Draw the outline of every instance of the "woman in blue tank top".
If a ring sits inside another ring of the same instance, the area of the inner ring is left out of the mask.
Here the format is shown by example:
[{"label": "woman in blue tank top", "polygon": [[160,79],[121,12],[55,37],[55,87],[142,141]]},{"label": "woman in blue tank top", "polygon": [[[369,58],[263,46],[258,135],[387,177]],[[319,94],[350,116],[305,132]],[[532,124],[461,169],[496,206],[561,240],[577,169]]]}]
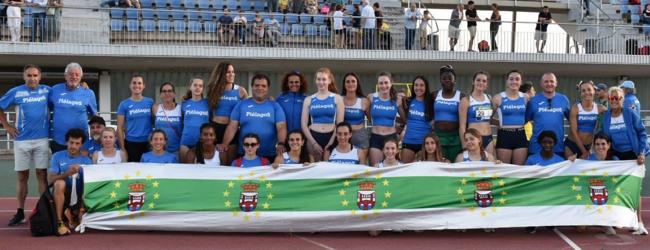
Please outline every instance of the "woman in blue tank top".
[{"label": "woman in blue tank top", "polygon": [[310,153],[316,161],[320,161],[323,157],[323,152],[327,145],[331,145],[334,140],[334,130],[337,123],[343,121],[344,115],[344,106],[343,101],[340,95],[336,94],[337,90],[334,80],[334,76],[328,68],[321,68],[316,71],[316,79],[317,93],[306,98],[303,105],[301,119],[301,128],[307,139],[308,147]]},{"label": "woman in blue tank top", "polygon": [[301,128],[301,117],[303,104],[308,87],[308,83],[303,75],[296,71],[288,72],[283,78],[282,85],[282,91],[281,95],[277,97],[276,102],[283,108],[287,122],[287,131],[300,130]]},{"label": "woman in blue tank top", "polygon": [[414,79],[410,88],[414,96],[406,99],[402,107],[402,113],[406,114],[406,124],[404,136],[402,143],[401,158],[402,162],[409,163],[415,161],[415,155],[422,149],[422,138],[431,132],[431,124],[433,116],[433,100],[429,88],[429,84],[425,77],[421,75],[417,75]]},{"label": "woman in blue tank top", "polygon": [[209,104],[207,99],[203,98],[203,91],[204,83],[202,79],[198,78],[191,79],[189,89],[183,98],[183,102],[181,107],[181,111],[183,116],[183,129],[181,135],[181,147],[179,153],[181,162],[186,163],[191,163],[185,157],[188,151],[196,145],[199,140],[200,130],[199,130],[202,124],[209,122]]},{"label": "woman in blue tank top", "polygon": [[595,132],[599,114],[605,112],[606,108],[595,103],[595,95],[596,91],[592,81],[588,81],[579,83],[579,88],[581,97],[579,102],[575,103],[571,107],[569,119],[570,125],[570,133],[564,142],[565,150],[565,158],[575,155],[577,158],[588,159],[593,137]]},{"label": "woman in blue tank top", "polygon": [[334,143],[327,148],[324,154],[324,161],[343,164],[358,164],[365,165],[366,159],[366,155],[365,151],[359,149],[350,143],[351,135],[351,127],[349,123],[345,122],[339,122],[336,127],[335,139]]},{"label": "woman in blue tank top", "polygon": [[492,132],[490,123],[493,112],[491,101],[489,95],[485,93],[488,86],[489,76],[488,72],[481,70],[474,74],[473,78],[472,89],[467,97],[462,98],[459,107],[459,135],[461,136],[465,134],[465,130],[469,128],[475,128],[481,135],[482,144],[488,154],[494,155],[494,152],[492,142]]},{"label": "woman in blue tank top", "polygon": [[499,122],[496,145],[496,151],[497,159],[504,163],[519,165],[524,165],[526,161],[528,152],[528,142],[525,129],[524,127],[526,123],[525,116],[527,103],[530,97],[526,94],[519,91],[522,85],[523,73],[518,70],[511,70],[507,75],[506,86],[506,90],[493,98],[492,104]]},{"label": "woman in blue tank top", "polygon": [[458,132],[459,128],[459,121],[458,112],[460,100],[465,95],[456,89],[456,76],[455,71],[451,65],[445,65],[440,70],[440,81],[442,88],[433,94],[434,102],[434,122],[433,126],[436,134],[440,139],[440,143],[442,147],[443,156],[448,159],[455,159],[456,155],[462,151],[460,136]]},{"label": "woman in blue tank top", "polygon": [[[234,67],[230,62],[223,62],[215,66],[208,81],[208,98],[210,110],[212,115],[211,122],[215,123],[216,133],[216,140],[218,144],[222,143],[226,128],[229,123],[232,110],[239,101],[247,98],[247,94],[246,89],[234,83],[236,74]],[[229,162],[236,157],[238,140],[232,140],[230,144],[223,154],[220,154],[221,162]]]},{"label": "woman in blue tank top", "polygon": [[134,75],[131,79],[130,85],[131,97],[121,102],[118,107],[117,118],[117,137],[120,144],[120,148],[127,152],[129,162],[139,162],[142,155],[148,151],[148,144],[147,140],[152,128],[151,120],[152,116],[152,110],[154,102],[151,98],[143,96],[143,92],[145,87],[144,77],[140,75]]},{"label": "woman in blue tank top", "polygon": [[366,119],[369,112],[369,102],[363,93],[361,84],[358,76],[354,73],[348,73],[344,75],[341,93],[345,107],[344,121],[350,124],[352,129],[352,134],[351,143],[355,146],[367,153],[369,146],[369,137],[366,125]]},{"label": "woman in blue tank top", "polygon": [[308,152],[307,148],[305,144],[306,139],[304,135],[301,130],[294,130],[289,133],[285,142],[285,151],[283,154],[277,155],[272,166],[277,169],[281,164],[304,164],[306,165],[313,162],[313,158]]},{"label": "woman in blue tank top", "polygon": [[180,141],[182,130],[182,120],[181,105],[178,105],[175,100],[176,95],[174,85],[170,82],[165,82],[160,87],[160,98],[163,102],[153,106],[153,112],[155,116],[154,124],[154,128],[162,130],[165,132],[167,138],[166,143],[166,150],[171,153],[176,155],[178,158],[180,146]]},{"label": "woman in blue tank top", "polygon": [[[367,96],[370,103],[370,119],[373,125],[371,131],[370,143],[369,160],[370,166],[373,166],[383,160],[383,144],[387,139],[392,138],[399,141],[395,125],[395,121],[402,104],[402,100],[400,96],[398,96],[392,85],[392,77],[390,73],[386,72],[381,72],[378,76],[377,89],[378,91]],[[404,113],[399,116],[405,117]]]}]

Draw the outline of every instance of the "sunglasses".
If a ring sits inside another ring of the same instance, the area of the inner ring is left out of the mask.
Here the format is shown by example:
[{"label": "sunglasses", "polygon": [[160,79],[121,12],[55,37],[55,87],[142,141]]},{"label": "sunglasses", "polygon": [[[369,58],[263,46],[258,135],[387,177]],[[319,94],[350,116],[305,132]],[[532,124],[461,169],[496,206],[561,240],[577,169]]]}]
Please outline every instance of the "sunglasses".
[{"label": "sunglasses", "polygon": [[258,145],[258,143],[243,143],[243,146],[246,147],[254,147]]},{"label": "sunglasses", "polygon": [[622,97],[616,96],[611,96],[608,98],[612,101],[617,101],[622,100]]}]

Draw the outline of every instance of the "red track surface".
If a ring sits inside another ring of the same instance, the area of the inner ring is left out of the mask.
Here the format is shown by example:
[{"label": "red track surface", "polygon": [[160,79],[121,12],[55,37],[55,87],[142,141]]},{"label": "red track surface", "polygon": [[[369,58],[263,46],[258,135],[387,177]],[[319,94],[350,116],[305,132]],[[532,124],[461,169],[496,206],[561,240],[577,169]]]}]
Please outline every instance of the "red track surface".
[{"label": "red track surface", "polygon": [[[464,233],[452,231],[429,231],[420,233],[412,232],[399,233],[385,232],[378,237],[371,237],[364,232],[301,234],[275,233],[203,233],[128,231],[108,231],[88,230],[83,234],[76,234],[62,238],[54,237],[35,238],[30,236],[27,224],[16,227],[7,227],[6,224],[15,211],[15,200],[11,198],[0,198],[0,249],[86,249],[90,248],[95,249],[213,249],[219,248],[236,249],[430,249],[434,248],[443,249],[572,249],[571,243],[583,249],[648,249],[650,245],[650,236],[635,236],[620,228],[617,235],[609,236],[602,233],[599,228],[594,227],[581,234],[571,227],[560,228],[559,233],[542,228],[534,235],[525,234],[522,229],[498,229],[496,233],[485,233],[481,230],[471,230]],[[650,225],[650,210],[643,211],[646,225]],[[650,209],[650,198],[645,198],[643,208]],[[27,207],[33,208],[36,200],[30,197]],[[564,234],[569,240],[562,239],[559,234]]]}]

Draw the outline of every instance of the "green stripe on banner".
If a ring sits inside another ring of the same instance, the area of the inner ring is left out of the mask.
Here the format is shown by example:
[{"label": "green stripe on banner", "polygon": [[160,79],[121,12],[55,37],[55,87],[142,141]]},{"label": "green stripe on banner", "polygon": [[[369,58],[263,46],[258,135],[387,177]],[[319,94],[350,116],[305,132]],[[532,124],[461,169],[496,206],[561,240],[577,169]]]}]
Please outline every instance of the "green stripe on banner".
[{"label": "green stripe on banner", "polygon": [[[253,180],[238,179],[226,180],[158,179],[151,177],[137,179],[116,177],[116,180],[91,182],[85,184],[85,203],[88,213],[119,211],[230,211],[250,209],[250,205],[255,203],[255,211],[329,211],[364,210],[370,204],[376,209],[466,208],[485,206],[502,207],[569,205],[584,205],[586,209],[601,205],[634,208],[639,206],[640,187],[642,178],[630,175],[594,176],[559,176],[543,178],[471,177],[418,176],[414,177],[383,177],[378,175],[361,178],[267,180],[262,178]],[[244,194],[249,194],[252,202],[241,202],[245,208],[240,208],[240,198]],[[364,195],[369,201],[357,204],[358,195]],[[474,200],[477,193],[484,194],[483,203]]]}]

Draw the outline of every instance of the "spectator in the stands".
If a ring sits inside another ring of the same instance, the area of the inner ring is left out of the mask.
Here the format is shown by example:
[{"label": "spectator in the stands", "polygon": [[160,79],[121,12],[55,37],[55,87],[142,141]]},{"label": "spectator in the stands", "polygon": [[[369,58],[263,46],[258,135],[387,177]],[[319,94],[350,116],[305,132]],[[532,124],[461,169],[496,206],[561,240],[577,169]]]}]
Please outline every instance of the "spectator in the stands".
[{"label": "spectator in the stands", "polygon": [[499,29],[501,25],[501,17],[498,5],[497,3],[493,3],[491,6],[493,12],[489,20],[490,22],[491,51],[496,52],[498,51],[498,47],[496,41],[496,37],[498,33]]},{"label": "spectator in the stands", "polygon": [[10,0],[5,2],[8,6],[6,7],[7,25],[9,29],[12,42],[16,42],[20,41],[22,28],[21,23],[22,23],[21,8],[24,5],[23,0]]},{"label": "spectator in the stands", "polygon": [[134,7],[139,9],[141,8],[140,1],[138,0],[126,0],[123,2],[125,2],[127,7],[132,8]]},{"label": "spectator in the stands", "polygon": [[360,33],[361,29],[361,17],[360,19],[361,13],[360,7],[358,4],[354,4],[353,9],[350,27],[348,35],[348,41],[350,41],[350,44],[351,48],[355,48],[356,49],[360,48],[361,44],[361,37]]},{"label": "spectator in the stands", "polygon": [[239,40],[239,44],[245,45],[246,43],[247,27],[247,20],[245,16],[244,15],[244,11],[243,9],[239,9],[238,14],[233,20]]},{"label": "spectator in the stands", "polygon": [[417,8],[415,2],[412,2],[410,6],[406,11],[405,16],[405,50],[411,50],[414,42],[417,25],[417,21],[423,17]]},{"label": "spectator in the stands", "polygon": [[645,24],[650,24],[650,4],[646,4],[643,11],[642,16],[643,20],[641,21]]},{"label": "spectator in the stands", "polygon": [[229,45],[231,44],[234,36],[233,18],[229,15],[229,10],[225,7],[223,16],[219,17],[218,21],[220,23],[218,31],[219,33],[219,37],[222,44]]},{"label": "spectator in the stands", "polygon": [[433,19],[433,17],[429,11],[425,10],[423,13],[421,22],[418,30],[420,47],[422,50],[426,50],[430,42],[429,34],[428,33],[431,28],[431,25],[429,21]]},{"label": "spectator in the stands", "polygon": [[314,15],[318,14],[318,1],[316,0],[306,0],[306,12],[310,15]]},{"label": "spectator in the stands", "polygon": [[535,29],[535,33],[534,37],[536,41],[536,45],[537,53],[544,53],[544,48],[546,44],[547,36],[547,32],[548,24],[552,22],[552,16],[548,6],[544,6],[542,11],[538,14],[538,21]]},{"label": "spectator in the stands", "polygon": [[305,8],[305,0],[291,0],[290,7],[290,12],[298,14],[298,13],[302,13]]},{"label": "spectator in the stands", "polygon": [[477,25],[477,21],[478,21],[482,20],[477,16],[477,11],[474,5],[474,1],[469,1],[468,4],[465,14],[467,18],[467,25],[470,36],[470,38],[468,46],[468,51],[474,52],[473,51],[475,50],[472,49],[476,35]]},{"label": "spectator in the stands", "polygon": [[252,21],[253,25],[252,26],[252,31],[254,35],[255,38],[260,41],[264,38],[264,30],[265,32],[264,25],[264,21],[260,12],[256,11],[255,17]]},{"label": "spectator in the stands", "polygon": [[273,47],[278,45],[281,33],[280,32],[280,25],[275,16],[273,13],[270,13],[268,19],[264,20],[264,26],[266,29],[267,36],[268,36]]},{"label": "spectator in the stands", "polygon": [[32,7],[32,26],[31,31],[32,29],[30,41],[33,42],[43,42],[43,39],[47,31],[45,23],[46,14],[45,12],[45,8],[47,5],[48,0],[26,0],[26,6]]},{"label": "spectator in the stands", "polygon": [[340,49],[341,49],[345,47],[345,39],[343,23],[343,17],[342,6],[340,5],[336,5],[334,14],[332,15],[333,23],[333,27],[335,39],[334,38],[335,48]]},{"label": "spectator in the stands", "polygon": [[363,40],[362,47],[364,49],[375,49],[376,35],[376,25],[375,12],[373,7],[369,4],[369,0],[362,0],[363,7],[361,10],[361,23]]},{"label": "spectator in the stands", "polygon": [[623,81],[619,87],[624,90],[625,96],[625,100],[623,104],[623,108],[628,108],[635,112],[636,114],[640,116],[641,106],[639,100],[636,95],[636,91],[634,82],[630,80],[625,80],[627,81]]},{"label": "spectator in the stands", "polygon": [[376,31],[375,35],[377,40],[375,43],[378,48],[383,49],[389,49],[390,47],[390,35],[388,31],[389,30],[383,30],[384,26],[383,17],[383,12],[378,2],[373,3],[373,8],[376,19]]},{"label": "spectator in the stands", "polygon": [[274,13],[278,11],[278,0],[267,0],[267,6],[268,10],[270,13]]},{"label": "spectator in the stands", "polygon": [[60,22],[59,20],[61,16],[61,9],[63,6],[62,0],[48,0],[48,8],[46,11],[46,23],[49,31],[45,38],[45,42],[56,42],[58,39],[60,31]]},{"label": "spectator in the stands", "polygon": [[449,23],[448,29],[449,29],[448,33],[449,39],[450,51],[454,51],[454,48],[458,42],[458,40],[460,33],[460,24],[463,19],[463,6],[462,4],[458,4],[457,6],[452,12]]}]

